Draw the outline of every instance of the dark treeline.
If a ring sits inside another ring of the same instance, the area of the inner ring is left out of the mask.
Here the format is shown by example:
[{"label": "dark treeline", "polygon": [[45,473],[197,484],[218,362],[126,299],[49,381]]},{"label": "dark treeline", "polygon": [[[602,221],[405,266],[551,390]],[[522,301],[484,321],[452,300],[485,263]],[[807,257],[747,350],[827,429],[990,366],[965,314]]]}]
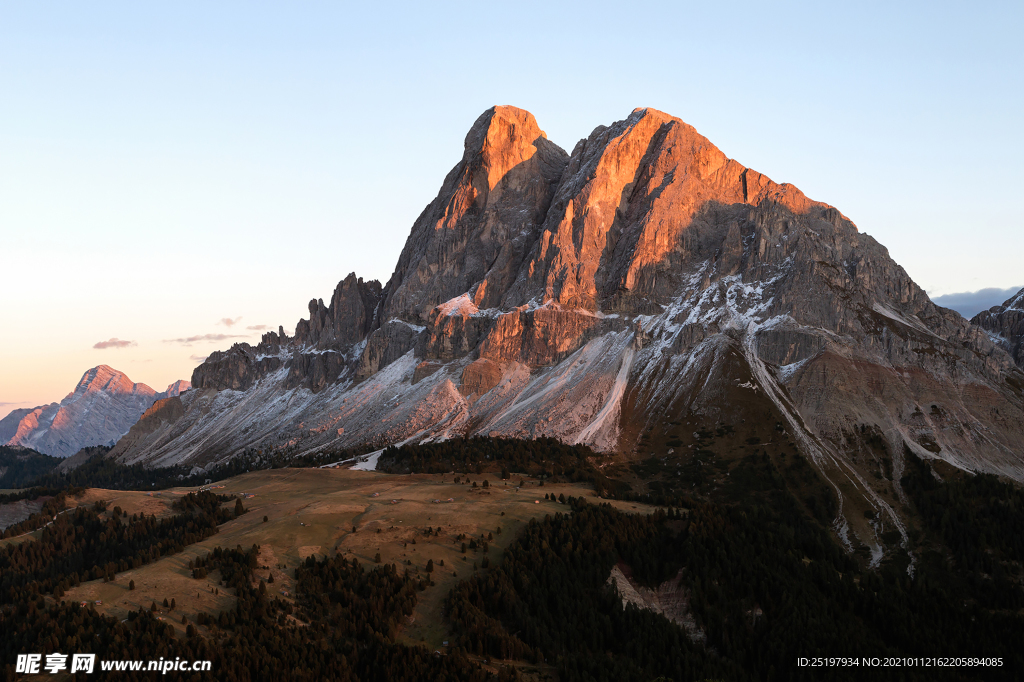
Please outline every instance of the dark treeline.
[{"label": "dark treeline", "polygon": [[385,449],[378,462],[378,470],[390,473],[445,473],[453,471],[461,473],[482,473],[486,470],[502,469],[506,472],[515,472],[544,477],[558,476],[573,481],[589,481],[593,475],[588,458],[598,457],[589,447],[582,445],[568,445],[551,437],[528,441],[491,437],[454,438],[436,443],[411,444]]},{"label": "dark treeline", "polygon": [[108,457],[110,447],[95,447],[88,449],[95,453],[77,467],[66,472],[52,470],[28,482],[34,489],[0,496],[0,503],[22,499],[33,499],[40,494],[53,494],[70,486],[85,488],[100,488],[116,490],[158,490],[173,487],[196,486],[225,479],[256,470],[291,467],[299,468],[320,466],[364,454],[366,449],[329,451],[297,456],[287,450],[268,452],[251,448],[223,463],[194,474],[190,466],[180,466],[149,468],[140,464],[126,465]]},{"label": "dark treeline", "polygon": [[[24,677],[15,673],[14,661],[19,653],[91,653],[97,655],[97,660],[150,660],[184,658],[191,660],[210,660],[218,652],[204,640],[184,642],[176,638],[172,625],[160,621],[149,612],[131,612],[125,622],[99,614],[91,607],[85,608],[62,601],[56,604],[48,604],[42,596],[21,593],[15,603],[0,609],[0,655],[3,661],[2,673],[4,682],[11,682]],[[136,681],[155,679],[152,672],[109,673],[112,679]],[[171,673],[165,676],[169,679],[210,680],[210,675]],[[70,678],[78,681],[107,678],[99,673],[99,662],[93,675],[77,673]]]},{"label": "dark treeline", "polygon": [[586,445],[569,445],[553,438],[544,437],[533,440],[521,440],[496,437],[469,437],[437,442],[389,447],[381,454],[377,469],[389,473],[477,473],[499,470],[503,478],[508,478],[515,472],[545,479],[552,478],[573,482],[585,482],[593,484],[598,493],[615,498],[629,489],[626,483],[609,480],[592,463],[603,458]]},{"label": "dark treeline", "polygon": [[710,656],[704,648],[690,642],[684,630],[651,611],[622,608],[620,598],[606,585],[612,566],[621,561],[642,572],[634,574],[657,584],[672,574],[680,559],[664,513],[649,516],[620,514],[605,506],[594,506],[569,498],[573,512],[531,522],[507,551],[496,570],[460,583],[447,597],[446,609],[456,634],[453,645],[472,654],[556,664],[562,680],[649,680],[664,676],[679,680],[719,677],[726,679],[747,679],[741,667],[729,659]]},{"label": "dark treeline", "polygon": [[[485,470],[501,470],[506,476],[514,472],[545,478],[555,477],[568,481],[592,483],[600,493],[614,498],[628,495],[629,486],[621,482],[609,480],[593,466],[592,461],[601,458],[587,446],[565,444],[549,437],[530,441],[487,437],[474,437],[427,444],[414,444],[388,448],[382,456],[377,469],[391,473],[440,473],[450,471],[481,473]],[[125,465],[107,457],[110,447],[95,447],[93,455],[79,466],[67,472],[51,471],[31,481],[35,491],[24,491],[8,496],[0,496],[0,503],[17,499],[33,499],[41,494],[54,494],[70,486],[85,488],[91,487],[118,490],[157,490],[172,487],[197,486],[264,469],[317,467],[366,454],[367,449],[334,450],[298,455],[288,450],[268,451],[249,449],[208,470],[193,474],[188,466],[149,468],[142,465]]]},{"label": "dark treeline", "polygon": [[[176,638],[172,626],[160,622],[148,611],[133,612],[125,623],[67,603],[49,607],[40,596],[21,593],[16,603],[0,610],[0,653],[4,661],[4,680],[13,681],[17,677],[10,662],[19,653],[30,651],[88,651],[101,659],[158,659],[211,660],[212,674],[169,672],[168,679],[244,681],[258,680],[337,681],[341,682],[382,681],[480,682],[495,677],[462,655],[444,656],[394,642],[393,634],[400,619],[411,612],[417,598],[413,581],[390,564],[366,570],[357,562],[338,557],[320,561],[308,560],[295,572],[299,609],[278,597],[270,597],[265,583],[256,576],[259,548],[254,546],[248,550],[219,548],[194,562],[196,566],[218,571],[237,595],[235,608],[216,615],[201,613],[187,627],[186,638]],[[119,673],[119,680],[152,680],[152,673]],[[497,680],[513,680],[514,672],[505,668]],[[208,635],[200,635],[197,625],[206,628]],[[92,679],[84,674],[74,679]]]},{"label": "dark treeline", "polygon": [[154,490],[184,484],[183,481],[192,480],[189,474],[191,467],[181,466],[162,468],[148,468],[140,464],[126,465],[106,457],[111,448],[103,446],[87,449],[95,453],[80,465],[66,472],[51,470],[34,481],[32,485],[53,488],[62,488],[67,486],[100,488],[118,490]]},{"label": "dark treeline", "polygon": [[61,458],[49,456],[27,448],[4,446],[0,446],[0,470],[5,471],[0,477],[0,487],[7,488],[19,488],[31,485],[33,481],[52,470],[61,462]]},{"label": "dark treeline", "polygon": [[[43,504],[41,511],[31,515],[28,519],[13,525],[4,530],[0,537],[5,538],[15,537],[45,526],[54,521],[56,515],[67,508],[67,498],[79,495],[84,492],[84,488],[72,486],[61,490],[40,487],[31,489],[32,494],[28,499],[35,499],[49,495],[54,496]],[[218,505],[223,502],[236,499],[229,496],[216,496],[206,493],[194,494],[190,493],[183,498],[176,501],[172,506],[179,511],[191,511],[193,507],[198,507],[212,515],[217,515],[210,505]]]},{"label": "dark treeline", "polygon": [[226,510],[222,505],[226,502],[235,502],[236,510],[241,502],[240,498],[230,495],[218,495],[206,490],[188,493],[172,503],[171,508],[179,512],[197,514],[212,517],[215,521],[215,526],[237,516],[239,512]]},{"label": "dark treeline", "polygon": [[143,515],[127,518],[118,507],[108,516],[103,516],[104,505],[98,502],[95,508],[81,508],[59,515],[52,524],[44,528],[37,540],[0,547],[0,604],[16,603],[21,592],[33,595],[52,593],[58,600],[68,588],[88,579],[113,580],[116,574],[154,561],[165,555],[180,552],[184,547],[216,534],[218,525],[233,517],[234,512],[219,507],[220,499],[208,492],[188,495],[177,503],[182,513],[161,520]]},{"label": "dark treeline", "polygon": [[204,557],[198,557],[189,563],[193,578],[198,579],[205,578],[208,573],[214,571],[220,571],[222,580],[228,588],[237,588],[243,585],[257,565],[258,551],[242,551],[240,547],[233,550],[218,547]]},{"label": "dark treeline", "polygon": [[[158,521],[153,517],[127,515],[117,506],[107,514],[104,502],[62,514],[33,541],[0,548],[0,657],[4,681],[17,679],[13,663],[19,653],[92,652],[101,660],[155,660],[159,659],[212,660],[213,674],[169,672],[168,679],[263,680],[267,679],[360,681],[413,680],[480,682],[492,676],[463,656],[441,656],[393,641],[399,621],[413,610],[420,584],[391,564],[367,569],[340,556],[318,562],[310,558],[296,570],[298,610],[282,599],[268,596],[267,584],[256,576],[259,548],[226,550],[221,548],[191,563],[196,577],[217,569],[227,588],[236,591],[236,607],[218,614],[198,613],[195,623],[188,623],[185,638],[177,639],[173,628],[142,608],[123,622],[61,600],[65,589],[86,579],[113,579],[117,573],[178,551],[217,532],[217,525],[246,511],[237,498],[233,509],[221,505],[232,498],[205,491],[186,495],[171,506],[178,514]],[[121,672],[118,679],[135,680],[152,679],[150,672]],[[207,636],[201,635],[197,626],[206,628]],[[509,669],[497,678],[509,679]],[[79,673],[74,679],[92,679]]]},{"label": "dark treeline", "polygon": [[958,563],[968,568],[976,568],[988,573],[996,571],[994,556],[1020,562],[1024,561],[1024,490],[1003,482],[991,474],[966,475],[940,482],[930,472],[927,464],[915,457],[908,457],[908,473],[902,480],[906,490],[929,527],[938,532]]},{"label": "dark treeline", "polygon": [[55,487],[39,486],[35,486],[15,492],[0,495],[0,504],[5,504],[22,500],[35,500],[41,497],[48,496],[50,497],[55,496],[62,492],[68,492],[71,488],[65,485]]},{"label": "dark treeline", "polygon": [[921,517],[932,547],[924,546],[923,558],[932,570],[947,572],[970,583],[970,594],[990,609],[1024,609],[1024,591],[1020,588],[1024,580],[1024,491],[989,474],[968,475],[957,473],[941,483],[932,473],[929,465],[912,455],[907,454],[907,473],[901,481]]},{"label": "dark treeline", "polygon": [[[766,452],[739,459],[718,501],[685,498],[685,508],[632,515],[578,498],[564,499],[566,512],[530,522],[500,559],[450,591],[445,604],[453,646],[446,656],[396,642],[396,632],[426,584],[392,565],[362,565],[343,556],[304,562],[296,571],[294,604],[274,595],[259,567],[259,548],[217,549],[191,563],[194,578],[216,571],[237,597],[234,609],[197,615],[181,639],[149,612],[137,612],[126,623],[60,602],[61,591],[81,580],[106,578],[213,534],[219,524],[245,511],[235,499],[206,492],[185,496],[173,506],[178,515],[161,521],[85,508],[62,514],[32,542],[0,549],[0,652],[5,679],[13,680],[16,653],[86,651],[107,659],[205,658],[214,661],[213,678],[221,680],[483,680],[489,676],[471,657],[509,658],[554,666],[561,681],[606,680],[908,680],[1016,679],[1024,667],[1021,566],[1024,555],[1024,496],[1017,488],[984,476],[936,480],[925,463],[910,458],[904,484],[923,529],[914,548],[914,574],[906,571],[906,555],[893,557],[877,569],[866,569],[858,556],[844,552],[806,499],[795,497]],[[394,450],[381,462],[405,471],[501,471],[588,481],[592,453],[553,441],[524,442],[470,439]],[[607,580],[616,563],[639,585],[655,587],[675,578],[693,622],[686,629],[652,612],[624,605]],[[1000,668],[799,668],[798,656],[1002,657]],[[258,452],[236,467],[275,465]],[[151,679],[151,673],[124,674],[124,679]],[[500,678],[515,678],[514,670],[499,666]],[[200,676],[170,673],[169,678],[208,679]]]},{"label": "dark treeline", "polygon": [[394,564],[376,567],[367,572],[355,559],[348,561],[342,555],[318,562],[311,557],[296,570],[296,579],[300,589],[303,610],[307,617],[315,621],[327,620],[337,635],[350,638],[369,634],[393,640],[401,617],[411,615],[416,602],[416,583],[406,574],[400,576]]},{"label": "dark treeline", "polygon": [[45,501],[40,511],[31,515],[25,520],[7,527],[0,537],[5,538],[16,537],[38,529],[54,521],[57,514],[66,509],[68,497],[80,494],[84,490],[77,488],[69,488],[61,491],[52,491],[48,489],[35,489],[37,496],[29,498],[34,500],[47,495],[49,493],[55,493],[52,498]]},{"label": "dark treeline", "polygon": [[[770,495],[752,495],[750,501],[731,504],[696,503],[681,520],[668,513],[639,517],[569,499],[572,512],[531,522],[492,571],[459,584],[448,597],[447,608],[458,646],[472,653],[547,661],[557,666],[563,680],[648,680],[663,676],[674,679],[793,680],[894,679],[892,670],[798,668],[795,661],[802,656],[948,656],[1003,657],[1002,668],[904,668],[895,677],[906,680],[1015,679],[1024,664],[1019,642],[1024,632],[1024,619],[1018,612],[986,608],[970,584],[922,565],[912,578],[894,562],[879,571],[862,569],[790,495],[779,488]],[[680,570],[691,612],[706,643],[693,643],[684,629],[648,612],[623,607],[606,583],[615,563],[624,562],[639,583],[654,587]]]},{"label": "dark treeline", "polygon": [[196,569],[220,570],[223,578],[238,591],[236,608],[218,615],[198,614],[198,624],[211,629],[209,638],[204,639],[191,627],[186,647],[205,640],[209,650],[214,650],[213,667],[218,680],[287,679],[291,680],[388,681],[434,680],[479,682],[490,677],[477,665],[462,656],[439,656],[419,647],[410,647],[393,642],[399,619],[411,613],[416,601],[415,582],[392,564],[366,570],[354,559],[350,561],[341,556],[318,561],[310,558],[295,571],[298,609],[278,597],[270,598],[264,581],[260,580],[254,588],[259,547],[247,551],[219,549],[196,562]]}]

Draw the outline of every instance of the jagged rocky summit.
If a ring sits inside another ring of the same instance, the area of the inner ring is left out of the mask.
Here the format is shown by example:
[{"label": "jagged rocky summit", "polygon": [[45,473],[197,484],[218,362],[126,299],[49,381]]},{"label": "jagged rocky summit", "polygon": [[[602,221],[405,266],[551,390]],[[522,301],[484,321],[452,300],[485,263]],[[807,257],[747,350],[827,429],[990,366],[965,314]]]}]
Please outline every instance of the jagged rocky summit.
[{"label": "jagged rocky summit", "polygon": [[1024,289],[1022,289],[1000,306],[995,306],[978,314],[971,320],[972,324],[977,325],[989,332],[994,342],[1004,348],[1013,358],[1019,367],[1024,368]]},{"label": "jagged rocky summit", "polygon": [[[1005,347],[952,311],[936,306],[879,244],[838,211],[727,157],[687,123],[656,110],[639,108],[624,120],[597,128],[568,154],[548,140],[530,113],[512,107],[494,107],[477,119],[466,137],[463,156],[413,226],[394,273],[385,287],[350,275],[338,285],[328,306],[316,299],[291,338],[281,328],[254,347],[243,343],[209,357],[192,375],[193,391],[157,403],[111,453],[127,462],[211,464],[249,448],[307,451],[478,434],[524,437],[552,436],[632,459],[651,455],[644,437],[673,419],[710,424],[777,420],[846,502],[838,532],[868,538],[882,527],[868,515],[904,532],[893,503],[905,499],[899,483],[906,453],[1024,480],[1024,376]],[[886,472],[879,482],[868,470]]]},{"label": "jagged rocky summit", "polygon": [[27,447],[51,456],[68,457],[85,447],[99,445],[113,445],[140,417],[155,401],[179,395],[190,387],[190,382],[181,380],[172,384],[163,392],[157,392],[145,384],[132,382],[125,374],[105,365],[100,365],[85,372],[74,390],[60,402],[33,408],[14,410],[0,421],[0,444]]}]

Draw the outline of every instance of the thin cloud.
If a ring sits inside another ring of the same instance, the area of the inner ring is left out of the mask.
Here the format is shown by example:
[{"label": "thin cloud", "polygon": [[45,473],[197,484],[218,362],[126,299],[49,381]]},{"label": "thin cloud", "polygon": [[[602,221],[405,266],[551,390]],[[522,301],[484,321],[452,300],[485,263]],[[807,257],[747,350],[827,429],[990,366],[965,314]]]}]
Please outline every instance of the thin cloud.
[{"label": "thin cloud", "polygon": [[175,343],[187,346],[197,342],[216,342],[238,338],[246,338],[247,335],[213,334],[202,334],[183,338],[171,339],[165,339],[164,343]]},{"label": "thin cloud", "polygon": [[12,402],[0,402],[0,418],[5,418],[13,414],[19,409],[23,409],[27,408],[30,409],[36,406],[29,402],[19,402],[16,401]]},{"label": "thin cloud", "polygon": [[254,325],[245,327],[247,330],[256,331],[263,331],[269,329],[268,325]]},{"label": "thin cloud", "polygon": [[243,318],[240,316],[236,318],[223,318],[217,323],[225,326],[230,328],[239,322]]},{"label": "thin cloud", "polygon": [[208,356],[202,356],[192,355],[188,358],[194,362],[201,364],[206,360]]},{"label": "thin cloud", "polygon": [[0,402],[0,418],[6,418],[11,415],[22,406],[27,408],[32,406],[32,403],[20,402]]},{"label": "thin cloud", "polygon": [[933,302],[940,306],[952,309],[969,319],[980,312],[995,306],[1001,305],[1021,290],[1021,287],[1012,287],[1007,289],[987,288],[972,292],[963,292],[934,297]]},{"label": "thin cloud", "polygon": [[138,344],[134,341],[126,340],[121,340],[117,338],[112,338],[106,341],[102,341],[95,343],[93,347],[94,349],[123,348],[135,346]]}]

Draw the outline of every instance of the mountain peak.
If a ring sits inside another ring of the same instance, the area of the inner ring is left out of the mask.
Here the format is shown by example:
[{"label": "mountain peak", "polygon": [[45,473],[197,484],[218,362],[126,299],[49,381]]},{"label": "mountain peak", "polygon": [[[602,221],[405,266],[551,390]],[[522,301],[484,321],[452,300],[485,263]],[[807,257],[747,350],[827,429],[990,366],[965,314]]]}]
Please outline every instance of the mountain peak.
[{"label": "mountain peak", "polygon": [[86,371],[77,385],[74,393],[78,394],[85,393],[104,392],[112,394],[130,394],[155,395],[156,391],[145,384],[136,384],[123,373],[103,363]]},{"label": "mountain peak", "polygon": [[1019,292],[1006,301],[1002,306],[1008,310],[1024,310],[1024,287]]},{"label": "mountain peak", "polygon": [[1021,290],[1006,300],[1003,304],[979,313],[970,321],[987,331],[996,343],[1010,353],[1018,366],[1024,369],[1024,287]]},{"label": "mountain peak", "polygon": [[426,207],[413,226],[394,273],[384,291],[382,323],[393,318],[415,321],[425,320],[432,308],[475,287],[481,304],[490,305],[499,301],[513,280],[525,254],[535,241],[568,158],[565,151],[548,140],[530,112],[513,107],[496,105],[477,118],[467,135],[463,158],[448,174],[436,198]]},{"label": "mountain peak", "polygon": [[[906,499],[896,465],[908,454],[1024,480],[1024,452],[1020,440],[1024,377],[1006,352],[960,316],[934,305],[885,249],[836,210],[731,159],[693,127],[654,108],[638,108],[622,120],[597,127],[568,154],[546,138],[531,113],[512,107],[492,107],[473,122],[462,157],[412,227],[392,277],[383,289],[352,276],[340,284],[329,307],[314,298],[293,339],[269,333],[256,349],[243,344],[210,356],[192,375],[196,388],[140,422],[112,453],[129,461],[207,463],[253,446],[295,448],[299,452],[481,434],[528,438],[548,436],[633,459],[689,457],[702,439],[688,434],[736,428],[736,443],[785,442],[789,452],[799,450],[841,497],[839,527],[881,557],[875,519],[882,517],[905,538],[900,511],[889,502]],[[210,391],[235,391],[229,400],[210,400]]]},{"label": "mountain peak", "polygon": [[177,380],[169,385],[164,392],[167,397],[171,397],[178,396],[191,388],[191,383],[186,380]]},{"label": "mountain peak", "polygon": [[666,258],[679,248],[698,213],[713,205],[747,204],[755,207],[768,200],[801,215],[813,207],[832,208],[811,200],[793,185],[779,184],[729,158],[690,124],[653,108],[638,108],[624,119],[607,126],[597,126],[588,138],[578,143],[556,189],[542,229],[543,235],[533,248],[525,284],[515,293],[518,304],[524,303],[542,289],[542,300],[552,300],[566,307],[596,309],[602,300],[620,294],[648,296],[657,279],[656,271],[667,266]]},{"label": "mountain peak", "polygon": [[113,445],[158,398],[175,396],[191,387],[187,381],[178,381],[170,385],[166,393],[158,393],[145,384],[132,382],[124,373],[104,364],[87,370],[74,389],[61,402],[26,410],[16,410],[0,421],[0,444],[25,446],[49,455],[66,457],[74,454],[84,447],[99,445]]},{"label": "mountain peak", "polygon": [[514,168],[532,158],[542,146],[557,147],[549,141],[531,112],[511,106],[495,106],[484,112],[474,123],[465,139],[464,163],[470,164],[479,163],[485,171],[487,190],[492,190]]}]

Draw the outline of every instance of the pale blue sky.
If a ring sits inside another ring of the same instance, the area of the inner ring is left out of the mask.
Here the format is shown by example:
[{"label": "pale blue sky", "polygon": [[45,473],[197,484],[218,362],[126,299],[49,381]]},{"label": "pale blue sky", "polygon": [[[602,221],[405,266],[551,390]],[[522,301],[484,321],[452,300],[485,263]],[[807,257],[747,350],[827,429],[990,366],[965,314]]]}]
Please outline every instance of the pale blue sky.
[{"label": "pale blue sky", "polygon": [[[492,104],[511,104],[531,110],[552,140],[569,150],[596,126],[623,118],[636,106],[652,106],[685,119],[733,158],[838,208],[885,245],[918,283],[935,295],[1024,285],[1024,223],[1020,216],[1024,51],[1020,37],[1024,16],[1020,1],[972,6],[965,3],[467,3],[386,5],[323,3],[0,3],[0,236],[5,264],[0,279],[0,404],[58,401],[86,369],[103,361],[156,388],[189,376],[196,360],[233,339],[184,345],[164,340],[204,334],[251,334],[244,326],[293,327],[311,297],[328,299],[337,281],[350,271],[386,281],[413,221],[461,154],[462,139],[473,120]],[[135,341],[130,348],[96,350],[93,343],[113,337]],[[232,329],[216,322],[240,316]]]}]

